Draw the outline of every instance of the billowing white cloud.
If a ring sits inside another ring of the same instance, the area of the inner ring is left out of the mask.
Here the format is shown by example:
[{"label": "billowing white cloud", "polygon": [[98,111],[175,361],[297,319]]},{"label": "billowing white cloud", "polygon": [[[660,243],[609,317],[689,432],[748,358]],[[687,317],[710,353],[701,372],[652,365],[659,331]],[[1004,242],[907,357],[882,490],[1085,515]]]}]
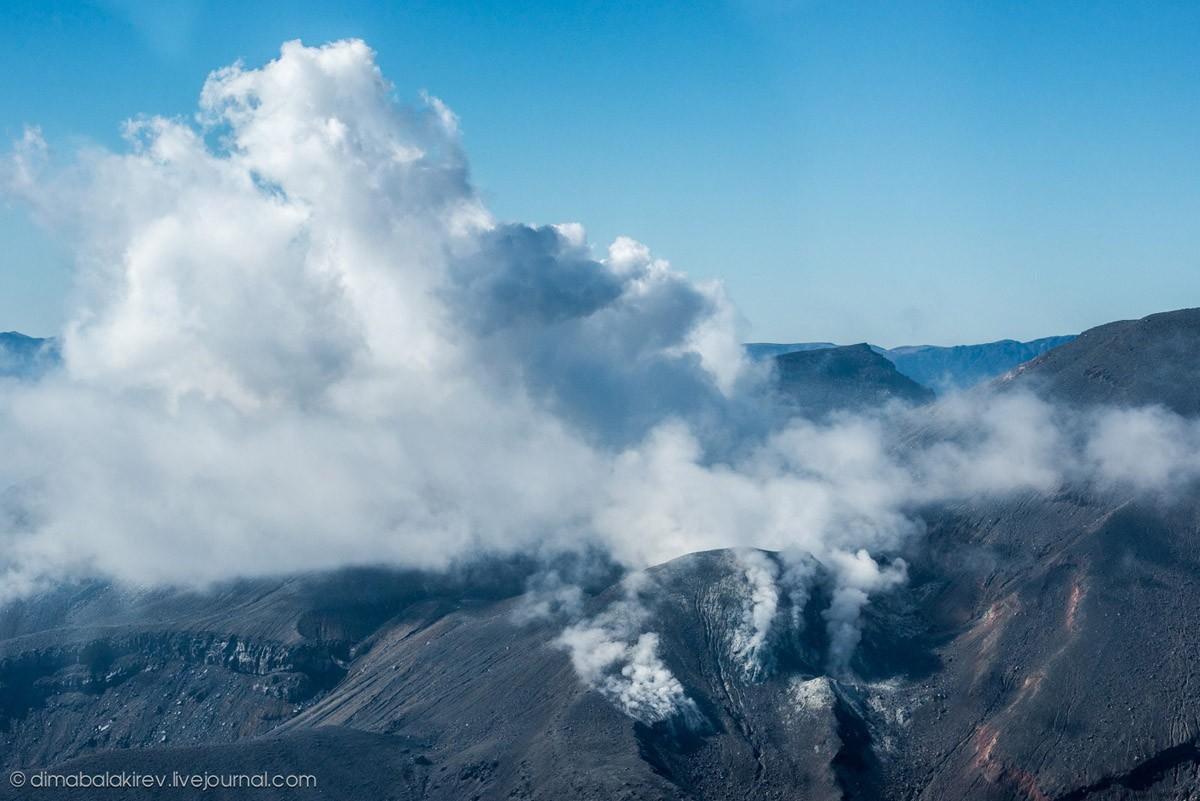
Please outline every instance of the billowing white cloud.
[{"label": "billowing white cloud", "polygon": [[1091,426],[1085,449],[1085,456],[1091,469],[1103,482],[1135,489],[1141,492],[1172,495],[1200,476],[1200,420],[1183,418],[1159,406],[1134,409],[1103,409],[1090,418]]},{"label": "billowing white cloud", "polygon": [[68,170],[54,168],[36,131],[17,144],[4,183],[77,248],[80,275],[78,307],[62,337],[65,369],[44,382],[3,392],[4,565],[6,591],[66,571],[91,571],[135,581],[204,582],[214,578],[379,561],[433,567],[485,552],[565,548],[595,538],[593,495],[611,471],[609,452],[670,419],[717,419],[728,413],[728,389],[738,366],[726,361],[736,333],[707,330],[728,304],[717,289],[696,287],[636,243],[620,240],[606,258],[593,258],[581,226],[496,225],[470,186],[453,113],[432,96],[419,109],[398,105],[363,42],[347,41],[316,48],[288,42],[277,59],[259,69],[227,68],[211,74],[202,92],[198,125],[155,117],[130,122],[126,153],[88,150]]}]

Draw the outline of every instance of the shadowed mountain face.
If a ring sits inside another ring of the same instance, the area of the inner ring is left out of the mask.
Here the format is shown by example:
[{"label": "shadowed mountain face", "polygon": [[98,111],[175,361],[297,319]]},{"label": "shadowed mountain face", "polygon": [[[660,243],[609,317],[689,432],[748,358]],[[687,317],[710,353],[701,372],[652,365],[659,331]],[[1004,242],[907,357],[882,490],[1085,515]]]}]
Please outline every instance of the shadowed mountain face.
[{"label": "shadowed mountain face", "polygon": [[[919,384],[940,392],[971,387],[1001,375],[1018,366],[1072,340],[1074,336],[1057,336],[1022,342],[1007,340],[975,345],[943,346],[903,346],[890,349],[871,346],[874,351],[893,363],[898,372]],[[752,343],[745,346],[747,353],[754,359],[760,360],[789,353],[837,347],[830,343],[796,343],[790,344]]]},{"label": "shadowed mountain face", "polygon": [[780,391],[784,398],[806,415],[819,416],[834,410],[858,410],[878,406],[892,399],[912,403],[922,403],[933,399],[931,391],[899,373],[892,363],[865,344],[816,349],[793,352],[774,357]]},{"label": "shadowed mountain face", "polygon": [[1073,336],[1056,336],[1024,342],[1005,340],[984,344],[943,347],[935,346],[903,346],[884,351],[883,355],[893,362],[899,372],[924,385],[939,391],[968,388],[1000,375],[1022,363],[1026,362],[1073,340]]},{"label": "shadowed mountain face", "polygon": [[[866,606],[862,642],[846,670],[833,670],[826,618],[835,589],[820,569],[803,597],[783,591],[784,562],[774,553],[717,551],[693,554],[650,569],[637,585],[644,627],[657,635],[657,665],[622,676],[660,687],[657,698],[687,699],[672,716],[624,714],[621,695],[583,681],[562,636],[568,620],[530,614],[523,590],[533,564],[511,563],[449,578],[379,570],[232,583],[207,592],[127,591],[96,584],[74,586],[0,608],[0,768],[96,774],[108,771],[312,774],[317,788],[252,791],[263,799],[894,799],[1014,801],[1193,798],[1200,783],[1200,687],[1194,679],[1200,659],[1200,495],[1192,490],[1165,501],[1079,490],[953,503],[923,511],[928,534],[907,554],[910,582]],[[1200,409],[1200,363],[1193,357],[1197,315],[1190,310],[1096,329],[1004,379],[1081,403],[1158,401],[1182,412]],[[595,622],[628,602],[630,584],[603,570],[585,590],[580,619]],[[763,597],[748,564],[781,579],[760,650],[747,649],[747,628]],[[880,376],[867,348],[804,365],[814,375]],[[14,790],[4,781],[0,798],[161,798],[155,791]],[[244,798],[248,791],[173,789],[169,798]]]},{"label": "shadowed mountain face", "polygon": [[1007,380],[1032,384],[1048,397],[1076,404],[1112,404],[1124,406],[1160,404],[1180,414],[1191,416],[1200,414],[1200,394],[1194,380],[1196,364],[1200,359],[1200,309],[1188,309],[1152,315],[1139,320],[1115,322],[1086,331],[1071,343],[1049,352],[1015,371]]}]

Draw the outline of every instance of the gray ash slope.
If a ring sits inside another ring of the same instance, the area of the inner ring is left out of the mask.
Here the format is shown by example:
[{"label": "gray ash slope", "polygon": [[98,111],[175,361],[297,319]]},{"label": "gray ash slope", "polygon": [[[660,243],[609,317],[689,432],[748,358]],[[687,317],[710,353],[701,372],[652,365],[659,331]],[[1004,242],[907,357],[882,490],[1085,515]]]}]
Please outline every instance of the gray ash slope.
[{"label": "gray ash slope", "polygon": [[[1000,502],[967,504],[930,513],[926,550],[905,593],[921,598],[922,618],[937,646],[940,669],[906,691],[938,700],[913,709],[910,727],[921,736],[903,738],[897,763],[926,777],[909,786],[921,798],[1050,799],[1191,798],[1200,786],[1200,692],[1195,681],[1200,642],[1193,633],[1200,620],[1200,498],[1194,488],[1169,499],[1065,489],[1053,497],[1029,495]],[[1200,342],[1200,313],[1184,310],[1096,328],[1003,378],[1001,385],[1028,388],[1077,405],[1158,403],[1185,414],[1200,409],[1200,365],[1190,347]]]},{"label": "gray ash slope", "polygon": [[1050,351],[1014,370],[1001,380],[1033,386],[1043,394],[1056,400],[1079,404],[1160,405],[1186,416],[1200,415],[1200,394],[1195,387],[1195,368],[1200,356],[1200,308],[1155,314],[1138,320],[1118,321],[1090,329],[1068,344]]},{"label": "gray ash slope", "polygon": [[[828,606],[828,584],[819,580],[799,615],[805,627],[778,625],[762,670],[748,669],[735,644],[750,595],[739,555],[724,551],[690,555],[653,569],[645,596],[662,659],[696,705],[697,719],[637,722],[578,680],[567,651],[555,644],[563,623],[548,619],[520,623],[522,564],[490,582],[368,571],[232,584],[212,593],[126,593],[94,584],[6,607],[0,615],[0,756],[4,770],[52,765],[59,771],[306,772],[319,777],[316,790],[254,791],[260,798],[899,799],[1193,799],[1200,787],[1200,637],[1200,501],[1193,492],[1168,503],[1077,490],[926,510],[928,535],[908,559],[911,582],[867,607],[863,641],[851,665],[854,678],[830,679],[821,610]],[[1176,359],[1170,396],[1153,397],[1166,358],[1200,336],[1200,316],[1190,310],[1095,330],[1005,380],[1086,402],[1156,400],[1178,410],[1200,409],[1200,367],[1193,355]],[[623,597],[623,587],[598,576],[584,614],[597,615]],[[105,792],[16,791],[4,786],[3,798],[105,798]],[[246,792],[176,790],[170,797],[244,798]],[[785,597],[775,619],[792,619]],[[1153,360],[1150,388],[1137,385]]]},{"label": "gray ash slope", "polygon": [[[19,612],[21,634],[7,640],[0,672],[7,698],[25,697],[24,708],[4,709],[4,769],[54,765],[59,772],[302,770],[319,778],[314,798],[424,798],[794,798],[841,798],[844,783],[867,784],[874,776],[855,767],[859,700],[819,676],[826,657],[819,624],[809,637],[775,644],[777,668],[762,677],[751,676],[733,646],[749,591],[735,555],[721,551],[692,555],[650,570],[649,612],[661,634],[663,658],[698,705],[699,720],[638,723],[580,682],[565,650],[554,643],[563,627],[559,620],[520,621],[521,598],[463,598],[436,590],[392,597],[380,608],[343,602],[341,594],[359,597],[364,575],[239,583],[216,596],[131,598],[106,587],[81,588],[41,623]],[[589,612],[601,612],[624,596],[620,584],[589,598]],[[95,620],[110,615],[119,620],[145,616],[146,624],[97,626]],[[411,575],[370,573],[377,585],[411,582]],[[105,797],[42,789],[37,797]]]}]

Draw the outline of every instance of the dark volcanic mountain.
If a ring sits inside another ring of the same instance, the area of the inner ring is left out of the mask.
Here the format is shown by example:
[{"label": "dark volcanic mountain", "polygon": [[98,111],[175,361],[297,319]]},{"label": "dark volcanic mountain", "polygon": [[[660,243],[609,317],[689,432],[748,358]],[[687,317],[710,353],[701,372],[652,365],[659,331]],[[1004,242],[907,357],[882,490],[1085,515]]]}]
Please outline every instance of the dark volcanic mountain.
[{"label": "dark volcanic mountain", "polygon": [[[981,799],[985,801],[1103,801],[1195,798],[1200,784],[1200,685],[1195,680],[1200,657],[1200,495],[1151,500],[1083,488],[926,509],[927,535],[907,558],[910,582],[866,607],[863,640],[847,672],[829,673],[830,649],[823,618],[832,598],[829,580],[819,574],[807,600],[781,595],[764,661],[748,665],[742,643],[754,592],[741,554],[719,551],[691,555],[651,569],[639,592],[663,662],[695,705],[686,715],[637,721],[579,679],[560,637],[565,621],[523,613],[521,564],[449,579],[380,570],[233,583],[205,593],[79,585],[0,608],[0,757],[4,771],[54,766],[55,772],[307,773],[318,777],[315,790],[170,790],[170,798],[357,799]],[[1095,329],[1005,379],[1007,384],[1060,394],[1078,403],[1159,401],[1181,411],[1200,410],[1200,365],[1194,357],[1198,316],[1188,310]],[[0,798],[158,798],[154,791],[13,790],[5,780]],[[597,619],[627,598],[628,587],[605,578],[584,598],[584,619]]]},{"label": "dark volcanic mountain", "polygon": [[1072,342],[1049,352],[1015,371],[1007,380],[1034,384],[1038,390],[1055,399],[1080,404],[1112,404],[1124,406],[1160,404],[1180,414],[1192,416],[1200,414],[1200,395],[1195,384],[1196,365],[1200,360],[1200,312],[1199,308],[1157,314],[1138,320],[1113,322],[1086,331]]},{"label": "dark volcanic mountain", "polygon": [[892,399],[913,403],[922,403],[933,399],[933,392],[902,375],[892,363],[865,344],[798,351],[776,356],[774,362],[781,394],[802,412],[811,416],[818,416],[837,409],[856,410],[878,406]]},{"label": "dark volcanic mountain", "polygon": [[[970,387],[999,376],[1020,365],[1072,340],[1074,336],[1055,336],[1024,342],[1006,340],[976,345],[940,346],[904,346],[888,349],[872,346],[873,350],[892,362],[901,374],[924,386],[940,392]],[[747,354],[753,359],[762,360],[789,353],[837,347],[830,343],[750,343],[745,346]]]},{"label": "dark volcanic mountain", "polygon": [[[521,622],[519,598],[446,597],[435,587],[414,595],[410,576],[379,572],[274,582],[244,582],[211,595],[157,593],[133,597],[96,585],[7,610],[0,674],[4,690],[3,769],[55,765],[56,772],[162,771],[198,772],[273,771],[316,774],[318,791],[264,797],[440,799],[531,798],[842,798],[845,786],[871,793],[877,774],[864,714],[879,688],[839,685],[821,675],[827,647],[814,602],[809,636],[780,639],[772,672],[759,678],[748,673],[733,647],[751,593],[736,556],[720,551],[687,556],[649,571],[655,587],[648,600],[666,662],[698,705],[700,721],[688,730],[680,722],[636,723],[578,680],[565,649],[555,644],[563,623],[550,619]],[[616,584],[588,601],[590,610],[599,613],[624,596]],[[40,789],[37,798],[102,798],[107,795]],[[880,628],[874,635],[879,651],[896,644],[892,634]],[[5,786],[0,797],[25,797]]]}]

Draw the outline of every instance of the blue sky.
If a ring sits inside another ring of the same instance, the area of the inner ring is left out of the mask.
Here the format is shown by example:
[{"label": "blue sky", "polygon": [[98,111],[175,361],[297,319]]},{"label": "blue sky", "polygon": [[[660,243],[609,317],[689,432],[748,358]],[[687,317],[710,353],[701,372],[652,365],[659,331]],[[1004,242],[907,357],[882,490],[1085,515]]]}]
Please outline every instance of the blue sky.
[{"label": "blue sky", "polygon": [[[723,278],[757,339],[952,343],[1072,332],[1107,321],[1200,303],[1200,5],[1193,3],[808,2],[616,3],[270,3],[7,0],[0,22],[0,134],[10,141],[34,123],[61,153],[92,142],[120,148],[119,122],[140,113],[190,115],[207,72],[240,58],[254,66],[275,56],[282,41],[299,37],[310,44],[353,35],[368,40],[403,100],[426,89],[444,99],[461,117],[476,182],[499,218],[535,222],[583,221],[596,245],[628,233],[694,276]],[[62,323],[70,280],[65,251],[10,206],[0,210],[0,327],[49,335]]]}]

